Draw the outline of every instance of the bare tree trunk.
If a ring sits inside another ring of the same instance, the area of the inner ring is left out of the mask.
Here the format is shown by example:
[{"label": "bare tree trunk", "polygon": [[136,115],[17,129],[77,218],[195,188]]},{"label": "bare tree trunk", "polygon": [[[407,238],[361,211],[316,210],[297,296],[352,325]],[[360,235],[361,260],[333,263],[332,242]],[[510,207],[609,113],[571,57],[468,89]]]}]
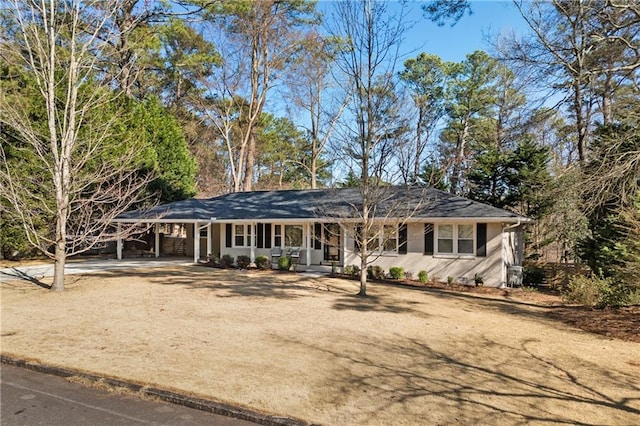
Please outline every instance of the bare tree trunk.
[{"label": "bare tree trunk", "polygon": [[420,157],[423,149],[422,142],[422,124],[424,115],[424,111],[422,107],[418,107],[418,121],[416,127],[416,149],[414,163],[414,181],[417,181],[420,173]]},{"label": "bare tree trunk", "polygon": [[243,187],[242,190],[245,191],[252,191],[253,171],[255,163],[256,133],[255,126],[252,126],[251,132],[247,146],[245,168]]},{"label": "bare tree trunk", "polygon": [[469,130],[468,119],[465,119],[462,132],[459,136],[457,141],[456,152],[452,174],[451,181],[451,186],[450,191],[455,194],[460,194],[458,186],[461,179],[462,162],[464,161],[464,155],[466,144],[468,138]]},{"label": "bare tree trunk", "polygon": [[56,292],[64,291],[64,275],[66,260],[66,250],[64,237],[60,234],[57,238],[58,240],[55,247],[54,269],[54,273],[53,282],[51,288],[52,291],[58,291]]}]

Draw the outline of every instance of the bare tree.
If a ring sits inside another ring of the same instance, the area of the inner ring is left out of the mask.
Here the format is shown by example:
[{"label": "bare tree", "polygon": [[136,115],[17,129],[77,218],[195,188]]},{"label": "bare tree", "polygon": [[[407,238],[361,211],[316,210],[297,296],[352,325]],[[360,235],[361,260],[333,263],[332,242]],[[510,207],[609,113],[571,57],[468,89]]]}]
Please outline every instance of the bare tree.
[{"label": "bare tree", "polygon": [[323,37],[316,32],[312,32],[305,38],[303,51],[293,68],[292,77],[289,82],[293,104],[305,112],[309,120],[309,124],[305,127],[311,142],[311,157],[308,169],[310,176],[310,185],[312,189],[317,189],[318,164],[324,152],[348,101],[348,95],[344,95],[339,99],[329,97],[332,87],[331,72],[332,64],[340,47],[339,41],[329,37]]},{"label": "bare tree", "polygon": [[[395,71],[399,57],[399,47],[405,32],[406,10],[402,4],[397,14],[388,14],[386,2],[371,0],[336,3],[330,31],[332,35],[345,40],[346,46],[337,57],[336,64],[341,74],[339,84],[350,97],[337,137],[342,151],[342,157],[348,160],[348,166],[357,179],[357,197],[349,203],[353,209],[346,215],[356,222],[346,223],[343,228],[350,231],[359,248],[360,260],[360,295],[365,296],[367,279],[366,268],[376,252],[372,247],[373,241],[379,241],[381,215],[377,209],[389,198],[389,188],[383,185],[383,181],[393,181],[394,168],[390,163],[397,135],[402,126],[398,112],[400,107],[398,98],[395,93]],[[394,217],[393,209],[388,209],[383,216]]]},{"label": "bare tree", "polygon": [[[228,57],[222,54],[223,67],[234,70],[233,74],[227,73],[223,91],[215,95],[233,102],[242,99],[246,111],[234,145],[241,148],[230,150],[240,153],[234,178],[234,191],[250,191],[252,187],[256,153],[257,128],[269,93],[277,83],[282,81],[284,71],[288,68],[292,59],[300,50],[304,36],[304,29],[315,20],[315,4],[308,1],[298,1],[253,0],[246,2],[225,2],[221,9],[216,6],[210,21],[219,25],[223,31],[217,33],[220,37],[220,44],[229,44],[228,52],[233,51],[233,55]],[[216,114],[220,119],[225,112],[237,113],[238,108],[218,109]],[[228,118],[221,121],[231,122]]]},{"label": "bare tree", "polygon": [[598,113],[605,124],[614,120],[613,100],[616,94],[625,88],[640,67],[640,45],[637,34],[640,23],[640,10],[637,2],[622,2],[591,0],[586,1],[542,0],[529,1],[513,0],[532,32],[532,36],[519,40],[512,36],[503,41],[501,52],[503,58],[531,69],[533,78],[550,83],[548,87],[565,95],[563,103],[567,104],[573,119],[576,136],[578,157],[581,163],[586,160],[593,127]]},{"label": "bare tree", "polygon": [[[35,97],[29,99],[7,90],[0,92],[1,125],[7,129],[3,134],[0,197],[13,209],[7,213],[22,223],[30,243],[55,261],[52,291],[64,290],[64,268],[67,256],[85,251],[116,236],[110,226],[110,219],[140,201],[149,176],[145,177],[138,173],[142,153],[140,145],[121,141],[114,133],[113,120],[101,117],[112,105],[115,95],[108,82],[100,83],[95,74],[107,39],[104,29],[120,5],[120,1],[111,1],[108,8],[104,1],[88,1],[42,2],[14,0],[8,3],[8,37],[0,41],[0,58],[26,75],[35,88]],[[30,159],[36,173],[26,177],[21,171],[25,164],[17,164],[8,157],[17,154]],[[52,218],[53,224],[36,223],[43,216]],[[39,119],[31,102],[41,106]]]}]

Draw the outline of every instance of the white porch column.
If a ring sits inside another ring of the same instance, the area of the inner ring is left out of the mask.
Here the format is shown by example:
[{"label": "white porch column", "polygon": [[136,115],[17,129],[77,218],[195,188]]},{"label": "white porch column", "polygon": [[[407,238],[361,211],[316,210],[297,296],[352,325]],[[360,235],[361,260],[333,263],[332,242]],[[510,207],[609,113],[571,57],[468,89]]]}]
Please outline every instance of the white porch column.
[{"label": "white porch column", "polygon": [[155,223],[155,256],[157,259],[160,255],[160,225],[159,223]]},{"label": "white porch column", "polygon": [[121,231],[122,233],[122,227],[120,223],[118,223],[117,226],[117,258],[118,260],[122,260],[123,245]]},{"label": "white porch column", "polygon": [[305,225],[306,235],[306,266],[310,266],[311,264],[311,245],[312,241],[311,237],[313,224],[307,224]]},{"label": "white porch column", "polygon": [[207,257],[209,257],[209,255],[212,255],[212,224],[210,221],[207,226]]},{"label": "white porch column", "polygon": [[256,223],[251,223],[250,226],[251,227],[250,232],[251,230],[250,237],[250,262],[253,264],[255,261],[256,237]]},{"label": "white porch column", "polygon": [[346,261],[347,253],[347,234],[348,234],[345,226],[341,225],[340,224],[340,229],[342,233],[343,238],[342,251],[342,262],[343,266],[347,265]]},{"label": "white porch column", "polygon": [[194,225],[193,235],[194,247],[194,263],[198,263],[198,262],[200,258],[200,226],[199,222],[195,222]]}]

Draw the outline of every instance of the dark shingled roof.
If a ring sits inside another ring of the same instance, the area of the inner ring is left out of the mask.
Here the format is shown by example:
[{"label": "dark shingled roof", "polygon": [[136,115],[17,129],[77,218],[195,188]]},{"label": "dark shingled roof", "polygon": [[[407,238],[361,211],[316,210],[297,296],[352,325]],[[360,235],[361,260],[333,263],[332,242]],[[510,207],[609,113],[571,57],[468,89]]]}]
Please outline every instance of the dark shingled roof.
[{"label": "dark shingled roof", "polygon": [[[358,217],[357,210],[363,198],[359,188],[343,188],[337,189],[257,191],[231,193],[207,199],[190,199],[157,206],[148,210],[142,210],[123,213],[117,217],[115,221],[136,221],[148,219],[153,220],[160,219],[170,221],[209,221],[213,219],[219,221],[252,220],[260,221],[273,220],[340,218],[351,218]],[[384,187],[373,197],[377,201],[375,215],[381,217],[385,216],[423,218],[492,218],[512,221],[528,219],[514,213],[431,188]]]}]

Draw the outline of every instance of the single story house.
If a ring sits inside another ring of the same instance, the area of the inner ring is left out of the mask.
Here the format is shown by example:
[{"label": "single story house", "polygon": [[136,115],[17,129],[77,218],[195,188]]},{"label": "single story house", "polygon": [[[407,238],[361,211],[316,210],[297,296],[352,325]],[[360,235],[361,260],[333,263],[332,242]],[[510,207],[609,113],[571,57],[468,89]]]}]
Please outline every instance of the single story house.
[{"label": "single story house", "polygon": [[[508,283],[510,272],[521,270],[523,255],[523,225],[531,220],[518,214],[431,188],[384,187],[364,196],[359,188],[257,191],[231,193],[207,199],[191,199],[162,205],[146,210],[128,212],[118,216],[114,221],[119,227],[123,223],[140,223],[155,224],[155,257],[160,255],[159,224],[188,224],[187,244],[195,262],[210,255],[217,256],[230,255],[235,258],[239,255],[249,256],[252,262],[257,256],[285,255],[292,253],[299,256],[299,265],[360,265],[360,252],[356,236],[362,229],[363,198],[368,197],[373,226],[368,232],[373,238],[368,247],[372,254],[367,260],[387,271],[392,267],[401,267],[417,276],[419,271],[426,270],[430,276],[445,280],[450,276],[457,280],[472,283],[476,274],[482,277],[486,286],[502,286]],[[118,258],[122,258],[122,240],[117,243]]]}]

